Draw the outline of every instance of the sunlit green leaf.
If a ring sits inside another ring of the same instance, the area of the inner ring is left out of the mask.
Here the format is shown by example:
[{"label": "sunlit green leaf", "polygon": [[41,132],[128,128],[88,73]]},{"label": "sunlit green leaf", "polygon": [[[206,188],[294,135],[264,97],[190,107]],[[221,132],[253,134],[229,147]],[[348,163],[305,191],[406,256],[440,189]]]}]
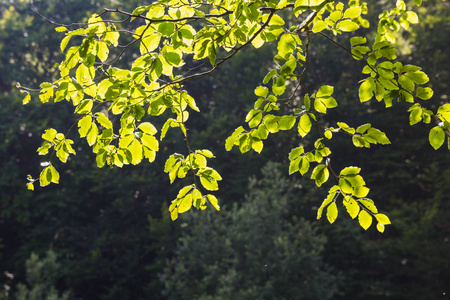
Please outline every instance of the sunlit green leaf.
[{"label": "sunlit green leaf", "polygon": [[432,128],[429,133],[429,141],[432,147],[436,150],[438,149],[444,144],[445,140],[445,134],[444,130],[440,127],[438,126],[436,126]]},{"label": "sunlit green leaf", "polygon": [[355,6],[347,9],[344,13],[344,18],[358,18],[361,14],[362,10],[361,6]]},{"label": "sunlit green leaf", "polygon": [[382,214],[376,214],[375,217],[378,222],[379,223],[383,225],[387,225],[392,223],[390,221],[389,219],[386,215]]},{"label": "sunlit green leaf", "polygon": [[320,187],[323,183],[327,181],[329,177],[329,171],[327,167],[323,164],[320,164],[314,168],[311,177],[311,179],[314,179],[317,186]]},{"label": "sunlit green leaf", "polygon": [[213,195],[209,194],[205,196],[207,197],[207,198],[213,207],[218,211],[220,210],[220,206],[219,206],[217,198]]},{"label": "sunlit green leaf", "polygon": [[346,208],[347,211],[352,219],[356,218],[357,217],[360,210],[360,208],[358,204],[353,198],[349,197],[349,198],[344,199],[343,203]]},{"label": "sunlit green leaf", "polygon": [[426,100],[430,99],[433,95],[433,91],[432,89],[428,87],[424,88],[422,87],[418,87],[416,91],[416,96],[424,100]]},{"label": "sunlit green leaf", "polygon": [[359,27],[360,26],[356,23],[352,21],[348,20],[343,20],[337,24],[337,28],[343,31],[348,32],[354,31],[358,29]]},{"label": "sunlit green leaf", "polygon": [[358,216],[358,220],[360,225],[366,230],[369,228],[372,223],[372,216],[364,210],[361,210]]},{"label": "sunlit green leaf", "polygon": [[42,135],[42,138],[47,141],[52,142],[56,138],[57,132],[55,129],[51,128],[46,130],[45,131]]},{"label": "sunlit green leaf", "polygon": [[335,202],[332,202],[327,208],[327,213],[326,213],[328,221],[330,222],[330,224],[334,223],[338,215],[338,213],[337,206]]},{"label": "sunlit green leaf", "polygon": [[298,131],[301,137],[305,137],[309,132],[312,126],[311,121],[308,115],[309,114],[303,114],[300,118],[300,120],[298,126]]},{"label": "sunlit green leaf", "polygon": [[365,80],[364,80],[360,86],[359,90],[359,94],[360,102],[365,102],[371,99],[372,99],[374,92],[376,88],[375,81],[373,80],[374,79],[370,77]]}]

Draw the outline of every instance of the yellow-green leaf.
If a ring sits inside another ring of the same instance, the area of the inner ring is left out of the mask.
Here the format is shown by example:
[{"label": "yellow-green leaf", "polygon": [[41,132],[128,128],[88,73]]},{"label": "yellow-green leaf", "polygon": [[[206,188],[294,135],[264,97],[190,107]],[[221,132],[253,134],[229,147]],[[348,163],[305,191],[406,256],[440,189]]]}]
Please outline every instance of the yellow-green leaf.
[{"label": "yellow-green leaf", "polygon": [[31,98],[31,96],[28,92],[27,94],[24,99],[23,98],[22,104],[25,105],[30,102]]},{"label": "yellow-green leaf", "polygon": [[443,144],[445,141],[445,134],[444,130],[440,127],[438,126],[436,126],[430,130],[429,135],[429,141],[432,147],[436,150],[440,148]]},{"label": "yellow-green leaf", "polygon": [[308,114],[305,114],[301,116],[300,119],[298,126],[298,131],[301,137],[305,137],[310,131],[312,125],[309,117]]},{"label": "yellow-green leaf", "polygon": [[132,159],[131,163],[134,165],[135,165],[139,164],[142,160],[143,156],[143,153],[142,144],[136,139],[135,138],[127,148],[131,153],[132,157]]},{"label": "yellow-green leaf", "polygon": [[356,23],[352,21],[348,20],[343,20],[337,24],[337,28],[343,31],[348,32],[354,31],[358,29],[359,27],[360,26]]},{"label": "yellow-green leaf", "polygon": [[379,232],[383,233],[385,229],[385,226],[379,223],[378,223],[376,227]]},{"label": "yellow-green leaf", "polygon": [[354,6],[356,7],[351,7],[346,10],[343,17],[346,18],[352,19],[353,18],[358,18],[361,14],[362,10],[361,6]]},{"label": "yellow-green leaf", "polygon": [[335,202],[332,202],[327,208],[327,217],[328,221],[332,224],[336,219],[338,215],[338,213],[337,206]]},{"label": "yellow-green leaf", "polygon": [[361,226],[362,227],[366,230],[369,228],[372,223],[372,216],[364,210],[361,210],[358,216],[358,220]]},{"label": "yellow-green leaf", "polygon": [[210,194],[206,195],[207,198],[213,207],[218,211],[220,211],[220,207],[218,203],[218,199],[213,195]]},{"label": "yellow-green leaf", "polygon": [[141,137],[141,140],[144,145],[150,149],[154,151],[158,151],[159,149],[159,143],[157,139],[152,135],[144,133],[143,133]]},{"label": "yellow-green leaf", "polygon": [[56,138],[57,132],[55,129],[51,128],[46,130],[45,131],[43,135],[42,133],[42,138],[47,141],[52,142]]},{"label": "yellow-green leaf", "polygon": [[376,214],[375,217],[378,222],[379,223],[383,225],[387,225],[392,223],[390,221],[389,219],[386,215],[382,214]]},{"label": "yellow-green leaf", "polygon": [[98,123],[102,126],[107,129],[109,129],[113,128],[112,122],[106,116],[106,115],[100,112],[98,113],[96,113],[97,119],[96,119]]},{"label": "yellow-green leaf", "polygon": [[347,211],[351,217],[353,219],[357,217],[360,210],[360,208],[356,201],[352,198],[350,197],[346,199],[344,199],[344,206],[345,206]]},{"label": "yellow-green leaf", "polygon": [[193,199],[192,197],[192,193],[191,193],[187,195],[180,200],[180,203],[178,207],[178,213],[183,213],[189,210],[192,206]]},{"label": "yellow-green leaf", "polygon": [[148,122],[142,122],[138,127],[141,131],[148,134],[153,135],[157,133],[157,131],[156,127],[152,124]]}]

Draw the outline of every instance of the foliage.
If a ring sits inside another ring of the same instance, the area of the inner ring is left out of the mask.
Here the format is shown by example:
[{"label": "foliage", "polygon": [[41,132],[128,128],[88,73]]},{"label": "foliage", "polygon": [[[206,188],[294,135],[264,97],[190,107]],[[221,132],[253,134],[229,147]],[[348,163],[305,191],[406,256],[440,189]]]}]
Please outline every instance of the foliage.
[{"label": "foliage", "polygon": [[[28,188],[33,189],[35,180],[42,186],[59,182],[59,175],[52,160],[55,154],[63,162],[76,153],[67,137],[77,124],[80,137],[84,137],[96,156],[97,166],[122,167],[129,164],[136,165],[145,160],[153,162],[160,147],[155,135],[159,130],[153,125],[158,117],[164,120],[159,139],[163,140],[171,127],[180,129],[186,142],[187,155],[176,153],[169,156],[164,169],[172,182],[177,178],[192,176],[191,184],[182,188],[169,208],[173,220],[192,207],[204,209],[208,203],[219,210],[216,197],[209,192],[217,190],[221,175],[208,165],[208,159],[214,158],[212,152],[206,149],[194,150],[190,146],[187,123],[192,111],[199,112],[196,102],[183,87],[184,83],[195,78],[209,75],[247,46],[261,47],[265,43],[277,43],[273,67],[254,91],[257,99],[245,119],[249,129],[239,126],[225,142],[225,149],[230,150],[236,145],[242,153],[252,150],[260,153],[269,134],[296,129],[302,138],[310,134],[313,123],[317,123],[321,137],[316,140],[312,149],[306,150],[301,146],[293,149],[289,155],[291,173],[299,171],[302,175],[312,169],[311,177],[319,187],[332,175],[337,181],[322,204],[318,218],[325,207],[328,220],[333,223],[337,216],[337,198],[342,195],[344,205],[352,218],[358,217],[360,225],[366,230],[375,219],[380,233],[391,222],[386,215],[379,213],[373,201],[367,197],[369,190],[360,174],[360,168],[352,166],[342,169],[339,175],[331,168],[331,149],[325,144],[337,133],[351,136],[354,146],[368,148],[373,144],[389,144],[390,141],[384,133],[368,124],[352,127],[343,122],[336,122],[337,127],[332,127],[323,122],[323,116],[339,104],[333,96],[334,86],[323,84],[314,91],[303,82],[308,66],[312,35],[320,35],[348,52],[351,57],[363,63],[362,73],[366,76],[359,86],[359,100],[364,102],[374,99],[391,108],[394,100],[410,103],[410,124],[439,122],[429,133],[429,141],[433,148],[439,149],[449,137],[449,104],[442,105],[434,112],[415,103],[415,99],[428,100],[433,96],[432,88],[424,86],[430,79],[418,66],[400,63],[397,58],[395,33],[419,22],[416,13],[407,9],[404,1],[398,0],[394,9],[380,13],[376,36],[371,46],[365,36],[352,36],[348,48],[323,32],[329,32],[336,36],[370,26],[364,16],[367,12],[367,4],[354,0],[345,4],[332,1],[257,1],[183,2],[174,0],[156,2],[150,5],[137,7],[132,13],[117,10],[105,9],[101,14],[90,17],[85,27],[69,30],[68,26],[58,26],[55,31],[66,33],[60,44],[61,51],[66,51],[65,60],[58,65],[60,78],[52,82],[44,82],[40,85],[39,100],[44,103],[66,100],[75,105],[75,114],[82,115],[65,135],[50,127],[43,135],[44,143],[38,150],[40,155],[51,155],[38,179],[29,178]],[[139,55],[131,61],[128,68],[122,69],[114,66],[127,51],[139,51]],[[133,29],[118,30],[116,24],[130,20],[136,24]],[[102,20],[107,13],[125,17],[123,21]],[[283,18],[285,11],[304,21],[290,24],[291,19]],[[122,46],[118,41],[128,34],[134,39]],[[22,88],[25,93],[24,105],[30,101],[30,89]],[[188,58],[199,64],[186,68]],[[286,104],[289,110],[279,109]],[[70,41],[75,41],[75,45],[69,47]],[[191,73],[200,68],[198,73]]]},{"label": "foliage", "polygon": [[[20,17],[9,18],[1,35],[1,84],[5,84],[0,97],[0,155],[3,159],[0,174],[0,256],[2,271],[0,275],[0,299],[8,289],[12,298],[19,282],[25,283],[25,262],[33,251],[43,258],[50,247],[57,253],[62,277],[54,286],[60,291],[71,289],[78,299],[166,299],[161,293],[165,284],[156,278],[175,251],[182,252],[175,244],[179,236],[191,235],[192,223],[209,224],[232,208],[234,202],[239,208],[244,202],[243,194],[251,194],[245,186],[249,176],[259,173],[263,163],[268,160],[284,162],[287,175],[288,155],[292,147],[312,148],[319,133],[314,121],[309,135],[299,141],[297,130],[281,131],[264,140],[264,151],[236,155],[234,151],[226,152],[222,141],[239,126],[252,106],[246,99],[254,99],[253,90],[271,67],[277,46],[273,43],[239,52],[210,76],[194,78],[183,86],[196,101],[201,112],[188,120],[190,146],[194,149],[210,149],[218,159],[207,162],[223,176],[219,191],[214,193],[220,201],[221,212],[183,217],[171,225],[168,205],[162,203],[174,195],[191,177],[169,183],[169,178],[163,172],[165,159],[185,146],[181,131],[169,131],[160,147],[162,155],[157,155],[153,164],[97,169],[89,147],[73,133],[65,136],[73,141],[77,156],[70,156],[66,165],[53,161],[61,177],[60,184],[29,192],[23,188],[23,179],[30,172],[39,174],[40,159],[48,162],[48,157],[37,156],[35,150],[42,143],[41,134],[50,127],[66,134],[74,120],[72,105],[42,105],[36,100],[22,107],[20,95],[11,90],[13,81],[18,79],[28,85],[51,80],[58,73],[47,67],[62,59],[59,34],[49,34],[55,27],[36,15],[26,0],[12,3]],[[339,104],[338,108],[328,109],[321,122],[334,127],[343,120],[354,128],[368,122],[385,133],[392,143],[387,151],[380,151],[383,146],[371,144],[371,149],[352,147],[352,138],[323,139],[332,152],[333,169],[341,170],[350,165],[361,167],[360,173],[371,190],[370,195],[389,215],[394,224],[381,236],[373,226],[366,231],[355,226],[350,218],[338,218],[330,227],[326,217],[313,222],[318,236],[326,235],[328,240],[319,256],[343,278],[333,299],[432,299],[441,297],[449,282],[448,203],[449,169],[446,151],[432,151],[427,138],[432,125],[407,126],[409,114],[405,112],[411,104],[404,102],[384,110],[384,102],[370,101],[355,106],[362,61],[345,60],[345,52],[320,35],[311,34],[308,69],[301,81],[313,91],[325,83],[334,86],[333,96]],[[429,110],[437,111],[439,105],[447,102],[449,72],[444,67],[448,60],[448,17],[450,11],[444,1],[428,2],[416,9],[421,22],[395,34],[399,59],[405,65],[414,62],[430,75],[430,85],[434,91],[432,100],[420,103]],[[138,1],[124,3],[102,2],[35,0],[38,11],[54,20],[67,23],[80,20],[102,7],[117,7],[130,12]],[[319,189],[313,180],[304,179],[290,183],[300,189],[290,198],[289,215],[301,216],[310,221],[317,215],[317,199],[326,198],[326,182]],[[393,8],[394,2],[376,2],[365,17],[373,23],[381,10]],[[118,67],[125,68],[133,53],[126,51]],[[213,248],[209,235],[201,239],[208,248],[222,250],[221,244]],[[12,2],[3,0],[0,12],[10,8]],[[276,113],[287,113],[291,106],[283,104]],[[283,17],[288,25],[296,22],[286,12]],[[190,273],[187,285],[197,281],[197,274]],[[346,208],[338,204],[338,215],[347,214]],[[159,130],[165,121],[150,120]],[[295,235],[283,227],[284,236]],[[196,63],[188,62],[183,68],[194,67]],[[295,172],[290,179],[301,177],[299,172]],[[33,18],[30,26],[23,21]],[[375,38],[369,32],[368,41]]]},{"label": "foliage", "polygon": [[277,164],[269,163],[262,169],[263,179],[252,178],[249,184],[249,194],[241,206],[235,205],[230,209],[225,210],[217,217],[209,213],[205,216],[190,215],[186,218],[185,231],[179,242],[174,258],[168,263],[161,278],[165,286],[164,294],[170,299],[293,299],[331,299],[336,295],[339,279],[322,260],[321,253],[326,242],[325,236],[318,233],[314,225],[290,213],[289,209],[300,192],[291,181],[282,176]]},{"label": "foliage", "polygon": [[45,258],[41,259],[34,252],[26,263],[28,288],[26,284],[19,284],[17,293],[15,295],[15,299],[20,300],[40,300],[44,299],[53,300],[66,300],[70,298],[70,293],[66,292],[60,297],[54,286],[54,284],[57,279],[60,268],[60,264],[57,263],[56,258],[57,260],[56,254],[50,250],[46,254]]}]

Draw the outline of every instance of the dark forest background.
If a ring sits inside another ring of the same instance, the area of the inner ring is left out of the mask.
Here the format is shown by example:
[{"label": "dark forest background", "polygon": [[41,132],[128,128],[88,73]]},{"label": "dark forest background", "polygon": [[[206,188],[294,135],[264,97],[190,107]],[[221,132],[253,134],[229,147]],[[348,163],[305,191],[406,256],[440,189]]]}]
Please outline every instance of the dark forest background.
[{"label": "dark forest background", "polygon": [[[189,82],[186,87],[196,100],[203,114],[193,115],[188,124],[192,146],[211,149],[217,158],[212,165],[224,176],[218,196],[221,206],[220,213],[211,208],[203,212],[193,210],[172,223],[167,210],[179,187],[175,182],[172,186],[163,170],[164,160],[184,143],[180,135],[169,133],[155,162],[119,169],[98,169],[85,141],[75,140],[77,156],[65,165],[60,165],[62,183],[32,192],[25,188],[27,174],[39,174],[41,159],[35,151],[41,145],[41,133],[50,126],[64,132],[74,123],[73,107],[66,103],[40,105],[36,99],[24,107],[15,82],[34,87],[57,76],[53,65],[63,57],[58,47],[63,34],[54,32],[55,26],[39,17],[25,0],[0,0],[0,299],[288,299],[442,299],[450,296],[450,161],[447,150],[434,151],[428,142],[429,125],[409,126],[407,106],[400,102],[388,109],[376,102],[360,104],[357,95],[357,82],[362,78],[361,65],[324,38],[315,37],[310,46],[313,50],[307,85],[334,84],[339,107],[327,116],[329,123],[342,119],[353,127],[368,122],[386,133],[392,142],[391,146],[374,146],[370,149],[356,149],[348,138],[333,138],[333,163],[338,169],[347,165],[359,166],[378,208],[390,217],[392,223],[382,235],[373,228],[365,231],[343,211],[332,226],[325,220],[316,221],[317,208],[325,196],[326,188],[318,188],[306,177],[288,176],[288,151],[300,143],[300,138],[291,132],[271,136],[261,154],[225,151],[224,141],[236,127],[241,125],[254,100],[253,90],[266,74],[274,53],[273,46],[243,51],[210,77]],[[449,101],[450,4],[447,0],[426,1],[417,11],[421,23],[404,32],[398,45],[402,62],[420,65],[428,75],[435,96],[423,105],[432,108]],[[35,0],[35,5],[42,14],[60,23],[80,22],[105,7],[132,11],[135,6],[146,4],[136,0],[128,1]],[[368,13],[372,20],[393,1],[379,1]]]}]

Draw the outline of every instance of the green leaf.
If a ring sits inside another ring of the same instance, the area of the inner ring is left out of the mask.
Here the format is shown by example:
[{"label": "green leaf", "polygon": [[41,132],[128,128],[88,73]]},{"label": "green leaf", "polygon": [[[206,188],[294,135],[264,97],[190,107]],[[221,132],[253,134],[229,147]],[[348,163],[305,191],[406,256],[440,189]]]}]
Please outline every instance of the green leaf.
[{"label": "green leaf", "polygon": [[263,149],[263,145],[264,146],[262,141],[260,139],[253,137],[253,139],[251,145],[252,149],[256,152],[260,154]]},{"label": "green leaf", "polygon": [[[132,14],[133,16],[137,16],[150,9],[151,6],[138,6],[140,7],[136,7],[133,11]],[[132,21],[134,18],[134,17],[130,20]]]},{"label": "green leaf", "polygon": [[444,143],[445,141],[445,134],[444,129],[438,126],[436,126],[430,130],[429,135],[429,141],[432,147],[436,150],[440,148]]},{"label": "green leaf", "polygon": [[337,28],[345,32],[349,32],[357,30],[359,27],[360,26],[356,23],[350,20],[343,20],[337,24]]},{"label": "green leaf", "polygon": [[50,167],[46,167],[41,171],[39,180],[40,182],[40,186],[43,187],[49,185],[51,181],[51,174]]},{"label": "green leaf", "polygon": [[56,138],[57,132],[55,129],[51,128],[46,130],[45,131],[43,135],[42,133],[42,138],[47,141],[52,142]]},{"label": "green leaf", "polygon": [[31,97],[30,93],[27,93],[25,97],[22,102],[23,105],[25,105],[29,103],[31,99]]},{"label": "green leaf", "polygon": [[353,198],[349,197],[348,199],[344,199],[344,201],[343,203],[346,208],[347,211],[351,217],[353,219],[357,217],[359,212],[360,212],[360,208],[356,201]]},{"label": "green leaf", "polygon": [[138,164],[142,161],[143,157],[143,150],[142,145],[137,139],[133,139],[132,143],[126,148],[131,152],[132,158],[131,164],[136,165]]},{"label": "green leaf", "polygon": [[428,76],[423,72],[421,71],[416,71],[412,72],[408,72],[404,74],[415,83],[419,85],[421,85],[427,83],[429,80]]},{"label": "green leaf", "polygon": [[60,175],[59,174],[56,170],[53,165],[50,165],[48,168],[50,169],[51,177],[51,182],[58,184],[59,182]]},{"label": "green leaf", "polygon": [[310,162],[307,157],[301,157],[299,161],[299,171],[301,175],[304,175],[309,170],[310,166]]},{"label": "green leaf", "polygon": [[165,36],[170,36],[175,30],[175,24],[172,22],[162,22],[164,23],[160,23],[158,27],[158,32]]},{"label": "green leaf", "polygon": [[91,126],[86,136],[86,139],[89,145],[90,146],[91,146],[96,142],[98,135],[98,128],[96,124],[92,122],[91,125]]},{"label": "green leaf", "polygon": [[58,26],[60,27],[56,27],[55,30],[55,31],[60,32],[68,31],[67,30],[67,28],[63,26]]},{"label": "green leaf", "polygon": [[303,114],[300,118],[300,120],[298,126],[298,131],[301,137],[305,137],[310,131],[312,125],[309,117],[308,114]]},{"label": "green leaf", "polygon": [[142,122],[138,127],[141,131],[148,134],[153,135],[157,133],[157,130],[154,125],[148,122]]},{"label": "green leaf", "polygon": [[170,167],[169,175],[169,179],[171,184],[173,183],[178,174],[179,169],[180,169],[182,162],[183,161],[177,161],[171,169]]},{"label": "green leaf", "polygon": [[391,223],[389,219],[386,215],[382,214],[376,214],[375,217],[379,224],[384,225],[392,224]]},{"label": "green leaf", "polygon": [[243,127],[241,126],[236,129],[235,130],[231,136],[227,138],[225,143],[225,147],[227,151],[230,151],[235,143],[236,140],[241,133],[245,131]]},{"label": "green leaf", "polygon": [[218,184],[216,180],[210,176],[202,173],[200,175],[200,181],[204,188],[208,190],[213,191],[218,190]]},{"label": "green leaf", "polygon": [[410,125],[414,125],[421,121],[422,121],[423,111],[421,106],[419,105],[421,104],[416,103],[411,107],[407,110],[410,111],[409,121],[410,119]]},{"label": "green leaf", "polygon": [[406,14],[408,22],[413,23],[411,24],[415,24],[419,23],[419,19],[416,13],[412,11],[407,11]]},{"label": "green leaf", "polygon": [[277,46],[278,54],[279,55],[283,58],[288,58],[291,53],[295,50],[296,46],[296,42],[292,35],[287,33],[281,36]]},{"label": "green leaf", "polygon": [[337,106],[337,102],[336,101],[333,97],[326,96],[324,97],[316,98],[314,102],[314,107],[318,112],[323,113],[325,114],[327,108],[333,108]]},{"label": "green leaf", "polygon": [[175,120],[174,120],[170,118],[171,119],[167,119],[163,126],[161,130],[161,134],[160,139],[162,141],[166,135],[166,134],[168,130],[171,126],[174,121],[175,123]]},{"label": "green leaf", "polygon": [[67,46],[67,45],[70,40],[72,36],[73,35],[67,35],[67,36],[63,38],[60,44],[60,48],[62,52],[64,51]]},{"label": "green leaf", "polygon": [[341,170],[340,174],[341,176],[354,175],[359,174],[361,170],[361,168],[352,166],[353,167],[347,167],[342,170]]},{"label": "green leaf", "polygon": [[99,112],[97,113],[96,114],[97,118],[96,119],[98,123],[102,126],[107,129],[112,129],[113,127],[112,123],[104,113]]},{"label": "green leaf", "polygon": [[378,213],[378,211],[374,203],[371,199],[365,198],[363,199],[359,199],[358,201],[374,214]]},{"label": "green leaf", "polygon": [[357,37],[352,37],[350,40],[351,46],[359,45],[361,44],[365,44],[367,41],[368,40],[364,37],[355,36]]},{"label": "green leaf", "polygon": [[430,99],[433,95],[433,91],[432,89],[428,87],[424,88],[422,87],[418,87],[416,90],[416,96],[424,100],[426,100]]},{"label": "green leaf", "polygon": [[331,225],[334,221],[335,221],[338,215],[338,211],[337,206],[335,202],[332,202],[327,208],[327,218]]},{"label": "green leaf", "polygon": [[317,219],[320,219],[322,215],[323,209],[330,203],[335,199],[336,193],[339,189],[339,187],[337,186],[333,186],[329,191],[329,192],[327,196],[322,203],[318,210],[317,215]]},{"label": "green leaf", "polygon": [[201,150],[196,150],[195,152],[200,154],[208,158],[214,158],[214,154],[209,150],[207,149],[203,149]]},{"label": "green leaf", "polygon": [[255,90],[255,95],[261,97],[265,98],[267,95],[269,91],[267,87],[262,86],[258,86]]},{"label": "green leaf", "polygon": [[218,201],[216,197],[213,195],[209,194],[205,196],[207,197],[207,198],[213,207],[218,211],[220,211],[220,206],[218,205]]},{"label": "green leaf", "polygon": [[364,210],[361,210],[358,216],[358,220],[361,226],[362,227],[366,230],[369,228],[372,223],[372,216]]},{"label": "green leaf", "polygon": [[245,121],[249,123],[249,127],[252,128],[257,126],[261,123],[262,117],[262,112],[258,109],[252,109],[247,115]]},{"label": "green leaf", "polygon": [[160,43],[161,37],[159,34],[155,33],[148,33],[150,34],[146,35],[141,38],[140,49],[140,53],[142,54],[149,53],[157,49]]},{"label": "green leaf", "polygon": [[289,160],[293,160],[298,158],[300,155],[304,153],[304,149],[301,145],[300,147],[294,148],[290,151],[289,156]]},{"label": "green leaf", "polygon": [[344,18],[348,18],[350,19],[357,18],[361,15],[362,11],[362,10],[361,6],[354,6],[356,7],[351,7],[347,9],[344,13]]},{"label": "green leaf", "polygon": [[274,95],[278,96],[283,94],[285,92],[286,88],[286,78],[282,76],[280,76],[275,80],[274,81],[272,87],[272,91]]},{"label": "green leaf", "polygon": [[[290,161],[289,170],[289,175],[290,175],[294,173],[299,170],[299,163],[301,159],[302,158],[298,157],[297,158]],[[292,151],[291,152],[292,154]]]},{"label": "green leaf", "polygon": [[333,86],[325,85],[320,87],[316,95],[317,98],[325,97],[330,96],[333,94],[334,88]]},{"label": "green leaf", "polygon": [[108,57],[109,53],[109,50],[107,44],[104,42],[101,41],[97,43],[97,55],[102,62],[106,61]]},{"label": "green leaf", "polygon": [[208,46],[207,51],[208,49],[208,56],[211,66],[215,67],[216,55],[216,47],[215,43],[211,41]]},{"label": "green leaf", "polygon": [[355,129],[351,127],[349,127],[346,123],[342,122],[337,122],[337,124],[340,128],[346,132],[352,134],[352,136],[355,132]]},{"label": "green leaf", "polygon": [[281,130],[289,130],[295,125],[296,119],[294,116],[290,116],[287,115],[283,116],[278,120],[278,122],[280,131]]},{"label": "green leaf", "polygon": [[327,28],[327,25],[325,21],[321,20],[319,20],[319,21],[315,23],[312,29],[313,32],[316,33],[321,31]]},{"label": "green leaf", "polygon": [[33,191],[34,191],[34,186],[33,182],[30,182],[26,184],[27,189]]},{"label": "green leaf", "polygon": [[354,196],[359,198],[366,197],[368,194],[370,190],[370,189],[365,186],[356,186],[354,189],[353,194]]},{"label": "green leaf", "polygon": [[97,167],[101,168],[106,164],[106,160],[107,154],[106,150],[102,148],[98,152],[96,158]]},{"label": "green leaf", "polygon": [[93,101],[88,99],[87,100],[83,100],[77,107],[76,106],[75,113],[80,114],[87,114],[91,112],[93,105]]},{"label": "green leaf", "polygon": [[414,89],[415,85],[413,81],[411,79],[404,75],[400,75],[398,79],[399,83],[403,86],[402,87],[408,91],[412,92]]},{"label": "green leaf", "polygon": [[182,213],[186,212],[192,207],[193,199],[192,193],[191,193],[181,198],[178,207],[178,213]]},{"label": "green leaf", "polygon": [[327,181],[329,177],[329,171],[325,164],[320,164],[314,168],[312,172],[311,179],[314,179],[317,186],[320,187],[323,183]]},{"label": "green leaf", "polygon": [[376,227],[379,232],[383,233],[385,229],[385,226],[379,223],[378,223]]},{"label": "green leaf", "polygon": [[159,149],[159,143],[157,139],[152,135],[144,133],[143,133],[141,137],[142,144],[150,149],[154,151],[158,151]]},{"label": "green leaf", "polygon": [[308,94],[307,93],[304,97],[304,103],[306,112],[307,111],[309,111],[311,106],[311,102],[310,98]]},{"label": "green leaf", "polygon": [[271,79],[277,74],[277,70],[275,69],[273,69],[264,77],[263,82],[265,84],[267,84],[270,80]]},{"label": "green leaf", "polygon": [[360,86],[359,90],[359,94],[360,102],[362,103],[372,99],[374,92],[376,88],[375,82],[373,78],[371,77],[370,77],[365,80],[364,80]]}]

